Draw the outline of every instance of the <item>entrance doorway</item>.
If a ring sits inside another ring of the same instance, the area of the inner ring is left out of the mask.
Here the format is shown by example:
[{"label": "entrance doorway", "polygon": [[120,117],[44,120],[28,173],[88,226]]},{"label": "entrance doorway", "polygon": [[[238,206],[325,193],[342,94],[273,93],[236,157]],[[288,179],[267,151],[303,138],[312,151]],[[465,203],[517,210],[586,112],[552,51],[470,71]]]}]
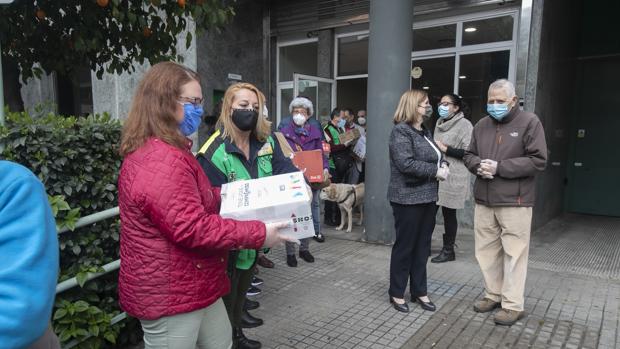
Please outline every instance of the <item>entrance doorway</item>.
[{"label": "entrance doorway", "polygon": [[293,96],[304,96],[310,99],[314,105],[314,116],[323,124],[329,121],[331,111],[334,107],[335,95],[334,80],[312,76],[294,73]]},{"label": "entrance doorway", "polygon": [[617,181],[620,177],[620,166],[616,141],[620,127],[620,112],[614,106],[620,94],[620,57],[616,56],[612,58],[594,59],[582,61],[579,65],[578,71],[575,126],[571,135],[571,143],[572,154],[568,169],[567,208],[570,212],[620,217],[620,186]]}]

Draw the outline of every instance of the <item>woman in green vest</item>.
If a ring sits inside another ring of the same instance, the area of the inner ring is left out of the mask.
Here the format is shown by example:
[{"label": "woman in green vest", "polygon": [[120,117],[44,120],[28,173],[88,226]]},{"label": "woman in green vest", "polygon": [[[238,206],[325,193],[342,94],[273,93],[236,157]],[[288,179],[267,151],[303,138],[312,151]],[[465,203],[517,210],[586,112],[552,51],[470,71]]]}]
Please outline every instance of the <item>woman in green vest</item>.
[{"label": "woman in green vest", "polygon": [[[216,131],[201,148],[197,156],[198,160],[213,186],[218,186],[233,181],[251,179],[294,172],[298,171],[289,158],[285,157],[279,144],[271,134],[271,123],[263,116],[264,96],[254,85],[247,83],[237,83],[230,86],[225,93],[219,118],[216,127]],[[244,303],[247,290],[251,284],[253,267],[256,261],[257,250],[240,250],[231,252],[229,271],[231,282],[231,291],[224,299],[233,329],[233,339],[236,348],[261,348],[260,342],[246,338],[241,329]],[[256,323],[262,324],[262,319],[250,318]]]}]

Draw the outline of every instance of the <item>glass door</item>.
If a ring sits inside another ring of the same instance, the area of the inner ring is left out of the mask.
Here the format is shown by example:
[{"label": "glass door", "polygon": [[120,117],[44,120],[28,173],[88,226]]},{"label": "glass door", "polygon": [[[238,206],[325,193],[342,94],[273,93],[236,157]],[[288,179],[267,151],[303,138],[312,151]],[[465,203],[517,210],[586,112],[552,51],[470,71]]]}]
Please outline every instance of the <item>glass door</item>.
[{"label": "glass door", "polygon": [[[303,96],[308,98],[312,101],[314,108],[314,116],[323,124],[329,121],[330,112],[335,106],[335,80],[294,73],[293,96]],[[281,106],[283,111],[285,106]]]},{"label": "glass door", "polygon": [[447,55],[449,56],[423,57],[412,59],[411,82],[411,89],[418,89],[426,91],[429,97],[429,102],[433,107],[434,112],[433,117],[424,124],[429,128],[433,129],[438,117],[437,112],[437,105],[443,95],[454,92],[455,60],[455,55]]}]

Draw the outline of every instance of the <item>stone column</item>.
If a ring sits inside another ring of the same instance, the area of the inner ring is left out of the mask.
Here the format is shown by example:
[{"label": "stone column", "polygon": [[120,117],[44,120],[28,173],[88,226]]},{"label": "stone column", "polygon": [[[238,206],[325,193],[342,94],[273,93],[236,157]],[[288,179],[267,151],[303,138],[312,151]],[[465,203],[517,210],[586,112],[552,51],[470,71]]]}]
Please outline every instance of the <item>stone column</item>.
[{"label": "stone column", "polygon": [[368,128],[366,170],[365,217],[366,235],[367,241],[392,243],[394,229],[392,212],[387,197],[387,190],[390,174],[388,143],[390,133],[393,126],[392,117],[401,95],[410,87],[411,54],[412,48],[413,0],[370,0],[370,26],[368,76]]}]

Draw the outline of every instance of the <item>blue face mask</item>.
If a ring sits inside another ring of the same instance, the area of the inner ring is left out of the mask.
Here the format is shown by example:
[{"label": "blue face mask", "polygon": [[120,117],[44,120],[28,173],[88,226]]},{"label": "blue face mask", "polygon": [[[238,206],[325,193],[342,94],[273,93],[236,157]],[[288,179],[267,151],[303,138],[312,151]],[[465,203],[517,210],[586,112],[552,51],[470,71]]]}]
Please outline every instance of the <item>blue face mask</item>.
[{"label": "blue face mask", "polygon": [[342,119],[340,119],[340,120],[337,124],[338,127],[340,128],[344,128],[346,124],[346,120]]},{"label": "blue face mask", "polygon": [[202,106],[195,106],[191,103],[183,104],[184,112],[184,118],[179,127],[183,135],[188,136],[197,131],[199,126],[201,122],[201,117],[203,114],[203,110]]},{"label": "blue face mask", "polygon": [[447,118],[449,115],[450,117],[449,107],[447,106],[440,105],[438,108],[438,113],[441,119],[442,118]]},{"label": "blue face mask", "polygon": [[508,103],[504,104],[487,104],[487,110],[488,114],[498,121],[501,121],[508,113],[509,112]]}]

